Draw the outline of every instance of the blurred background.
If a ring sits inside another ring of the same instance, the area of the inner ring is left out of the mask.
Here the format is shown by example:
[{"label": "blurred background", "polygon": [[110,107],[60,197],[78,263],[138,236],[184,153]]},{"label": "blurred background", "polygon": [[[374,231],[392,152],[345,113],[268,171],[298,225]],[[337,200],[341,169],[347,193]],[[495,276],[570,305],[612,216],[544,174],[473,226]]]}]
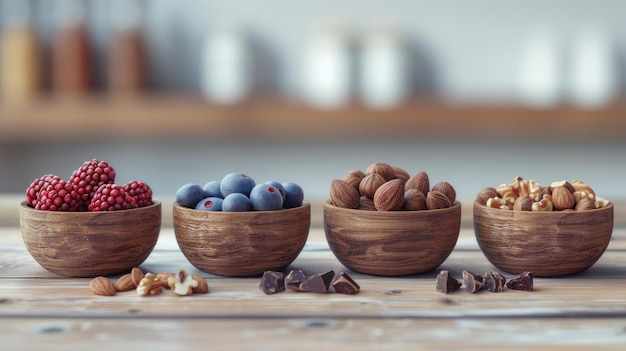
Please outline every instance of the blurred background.
[{"label": "blurred background", "polygon": [[364,170],[371,162],[385,162],[415,173],[426,170],[434,182],[446,180],[455,186],[460,199],[470,202],[481,188],[509,182],[517,175],[546,185],[560,179],[582,179],[608,200],[626,198],[623,176],[626,171],[626,73],[626,3],[618,0],[505,2],[492,0],[461,1],[319,1],[304,3],[284,0],[250,1],[148,0],[142,1],[0,0],[0,193],[20,195],[35,178],[51,172],[67,179],[73,170],[92,158],[108,161],[116,170],[119,184],[135,179],[147,182],[159,198],[172,198],[180,185],[218,180],[229,172],[245,172],[258,182],[274,180],[300,183],[308,199],[316,203],[327,199],[329,182],[356,168]]}]

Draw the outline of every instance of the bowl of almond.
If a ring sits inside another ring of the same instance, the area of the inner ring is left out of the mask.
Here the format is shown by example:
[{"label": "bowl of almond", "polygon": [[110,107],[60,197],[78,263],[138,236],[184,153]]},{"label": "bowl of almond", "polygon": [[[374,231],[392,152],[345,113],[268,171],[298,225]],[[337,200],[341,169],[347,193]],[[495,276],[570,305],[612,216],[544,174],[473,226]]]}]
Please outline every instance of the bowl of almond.
[{"label": "bowl of almond", "polygon": [[486,187],[479,192],[473,206],[473,216],[475,236],[482,251],[488,260],[500,270],[513,274],[530,271],[537,277],[555,277],[576,274],[588,269],[600,259],[609,244],[612,234],[614,218],[614,208],[611,202],[597,195],[590,186],[579,180],[551,182],[549,186],[543,186],[530,179],[526,180],[518,176],[508,183],[493,187]]},{"label": "bowl of almond", "polygon": [[456,199],[456,191],[450,183],[443,181],[430,186],[430,180],[427,173],[422,171],[411,176],[401,168],[392,166],[386,163],[377,162],[369,165],[365,171],[353,170],[349,172],[342,178],[332,180],[330,186],[330,199],[325,201],[323,210],[325,235],[330,248],[338,260],[345,266],[354,271],[366,274],[382,276],[400,276],[424,273],[435,269],[446,260],[456,245],[460,229],[461,215],[461,204]]}]

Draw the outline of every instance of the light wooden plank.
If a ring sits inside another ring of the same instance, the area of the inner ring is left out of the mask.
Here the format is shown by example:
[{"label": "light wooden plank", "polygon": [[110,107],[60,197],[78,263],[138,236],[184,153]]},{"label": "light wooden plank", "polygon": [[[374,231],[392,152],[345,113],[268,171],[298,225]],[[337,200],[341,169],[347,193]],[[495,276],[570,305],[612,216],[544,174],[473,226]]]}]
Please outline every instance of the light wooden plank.
[{"label": "light wooden plank", "polygon": [[231,319],[208,320],[204,319],[150,319],[146,320],[106,319],[61,319],[40,320],[26,319],[13,319],[0,329],[4,350],[27,351],[38,349],[71,351],[76,350],[179,350],[183,349],[200,350],[319,350],[323,349],[360,350],[483,350],[487,349],[502,350],[622,350],[626,341],[625,320],[605,319],[562,319],[540,320],[529,319],[515,320],[489,319],[446,320],[436,319],[343,319],[315,318],[293,319],[255,319],[251,320]]},{"label": "light wooden plank", "polygon": [[[480,273],[495,270],[478,251],[457,251],[436,271],[408,277],[377,277],[347,271],[363,288],[359,294],[351,296],[332,293],[324,294],[286,292],[268,296],[258,290],[259,278],[228,278],[215,276],[200,272],[184,261],[177,251],[159,251],[150,257],[140,268],[155,273],[165,271],[174,272],[180,269],[206,277],[211,290],[209,294],[181,298],[166,292],[160,296],[140,297],[132,292],[121,293],[114,297],[94,296],[88,289],[89,279],[66,279],[55,276],[32,264],[22,269],[28,276],[16,278],[4,277],[0,286],[0,298],[3,302],[0,316],[33,317],[71,316],[92,317],[100,316],[153,317],[177,316],[198,318],[228,316],[273,317],[306,316],[339,317],[356,317],[361,316],[431,318],[535,316],[539,317],[590,316],[626,316],[626,300],[624,296],[623,278],[626,274],[626,252],[610,252],[588,271],[571,277],[535,279],[536,292],[506,290],[502,293],[481,292],[473,295],[461,290],[446,295],[435,291],[435,277],[439,269],[446,269],[460,278],[462,270],[467,269]],[[333,269],[337,272],[346,270],[328,251],[306,251],[289,268],[300,268],[311,274]],[[27,253],[13,253],[9,260],[16,261]],[[20,270],[12,267],[11,272]]]},{"label": "light wooden plank", "polygon": [[356,295],[297,293],[290,291],[267,296],[258,289],[259,278],[232,278],[216,276],[200,272],[188,263],[178,248],[172,227],[164,226],[154,252],[141,266],[144,271],[155,272],[184,270],[206,277],[211,290],[210,294],[178,297],[168,292],[153,297],[139,297],[131,291],[108,297],[93,295],[88,288],[89,279],[60,277],[45,270],[36,263],[23,245],[18,226],[0,227],[0,336],[5,342],[2,350],[60,349],[67,350],[130,348],[178,349],[181,344],[194,349],[234,348],[242,350],[309,349],[324,347],[339,347],[346,350],[393,349],[471,350],[486,349],[588,350],[600,347],[605,350],[621,350],[626,342],[626,303],[624,281],[626,274],[626,226],[617,225],[607,251],[593,267],[583,273],[563,278],[535,278],[536,292],[506,291],[496,294],[484,291],[472,295],[462,290],[446,295],[435,291],[435,276],[439,270],[446,269],[459,278],[464,269],[480,272],[496,270],[481,253],[475,240],[467,215],[456,248],[447,260],[435,271],[407,277],[379,277],[350,272],[331,254],[320,221],[313,225],[304,251],[288,269],[299,268],[310,274],[329,270],[346,271],[361,285],[362,291]]}]

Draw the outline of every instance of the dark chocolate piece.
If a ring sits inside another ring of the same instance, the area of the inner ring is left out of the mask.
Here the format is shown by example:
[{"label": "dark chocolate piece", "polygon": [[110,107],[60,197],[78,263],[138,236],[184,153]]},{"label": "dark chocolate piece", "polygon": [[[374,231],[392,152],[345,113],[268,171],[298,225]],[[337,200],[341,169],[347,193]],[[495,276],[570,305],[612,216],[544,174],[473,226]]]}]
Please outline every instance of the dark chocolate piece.
[{"label": "dark chocolate piece", "polygon": [[283,272],[266,271],[263,275],[260,282],[259,287],[264,293],[268,295],[277,293],[285,290],[284,277]]},{"label": "dark chocolate piece", "polygon": [[333,281],[332,285],[335,292],[345,294],[352,295],[358,293],[360,290],[360,286],[350,277],[344,272],[340,272],[336,279]]},{"label": "dark chocolate piece", "polygon": [[334,271],[331,270],[326,272],[313,275],[302,282],[299,287],[301,291],[320,293],[326,293],[328,290],[334,276]]},{"label": "dark chocolate piece", "polygon": [[507,287],[511,289],[516,290],[533,291],[533,273],[526,271],[510,279],[506,284]]},{"label": "dark chocolate piece", "polygon": [[498,293],[503,291],[506,282],[506,278],[501,274],[497,272],[486,272],[483,276],[483,284],[484,288],[491,292]]},{"label": "dark chocolate piece", "polygon": [[300,285],[306,278],[306,277],[305,273],[301,270],[291,270],[285,278],[285,284],[286,288],[292,290],[297,291],[301,291],[300,289]]},{"label": "dark chocolate piece", "polygon": [[466,291],[470,293],[475,293],[483,287],[483,277],[475,273],[465,270],[462,272],[463,278],[463,283],[465,286]]},{"label": "dark chocolate piece", "polygon": [[461,282],[454,277],[447,270],[443,270],[438,273],[436,284],[436,289],[438,292],[445,293],[453,292],[461,287]]}]

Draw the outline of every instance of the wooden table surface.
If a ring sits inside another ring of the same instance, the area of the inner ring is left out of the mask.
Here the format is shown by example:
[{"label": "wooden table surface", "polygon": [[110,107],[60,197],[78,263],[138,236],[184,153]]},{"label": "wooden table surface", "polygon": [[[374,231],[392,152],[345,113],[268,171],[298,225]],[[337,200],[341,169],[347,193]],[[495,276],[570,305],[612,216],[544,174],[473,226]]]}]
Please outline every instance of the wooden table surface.
[{"label": "wooden table surface", "polygon": [[[208,294],[178,297],[168,292],[156,296],[140,297],[134,291],[119,293],[113,297],[96,296],[88,289],[89,279],[60,277],[41,268],[31,257],[23,244],[19,227],[8,220],[0,229],[0,336],[3,350],[61,349],[66,350],[104,349],[111,350],[179,350],[183,349],[284,350],[318,349],[365,350],[395,349],[462,350],[474,349],[603,350],[624,350],[626,343],[626,217],[616,204],[616,222],[612,241],[602,258],[589,270],[574,276],[558,278],[535,278],[535,292],[508,290],[498,294],[484,291],[471,295],[463,289],[447,294],[435,291],[435,278],[439,270],[446,269],[459,278],[465,269],[480,273],[496,270],[481,253],[475,240],[471,223],[471,208],[465,208],[461,233],[456,248],[442,266],[429,273],[397,278],[369,276],[349,271],[336,260],[326,243],[318,211],[314,209],[309,239],[302,253],[288,269],[299,268],[310,274],[331,270],[348,272],[362,288],[357,295],[303,293],[289,291],[266,296],[258,287],[261,278],[229,278],[210,275],[195,269],[179,251],[171,225],[166,217],[156,249],[140,267],[145,272],[176,272],[181,269],[206,277],[210,290]],[[170,215],[165,204],[164,217]]]}]

